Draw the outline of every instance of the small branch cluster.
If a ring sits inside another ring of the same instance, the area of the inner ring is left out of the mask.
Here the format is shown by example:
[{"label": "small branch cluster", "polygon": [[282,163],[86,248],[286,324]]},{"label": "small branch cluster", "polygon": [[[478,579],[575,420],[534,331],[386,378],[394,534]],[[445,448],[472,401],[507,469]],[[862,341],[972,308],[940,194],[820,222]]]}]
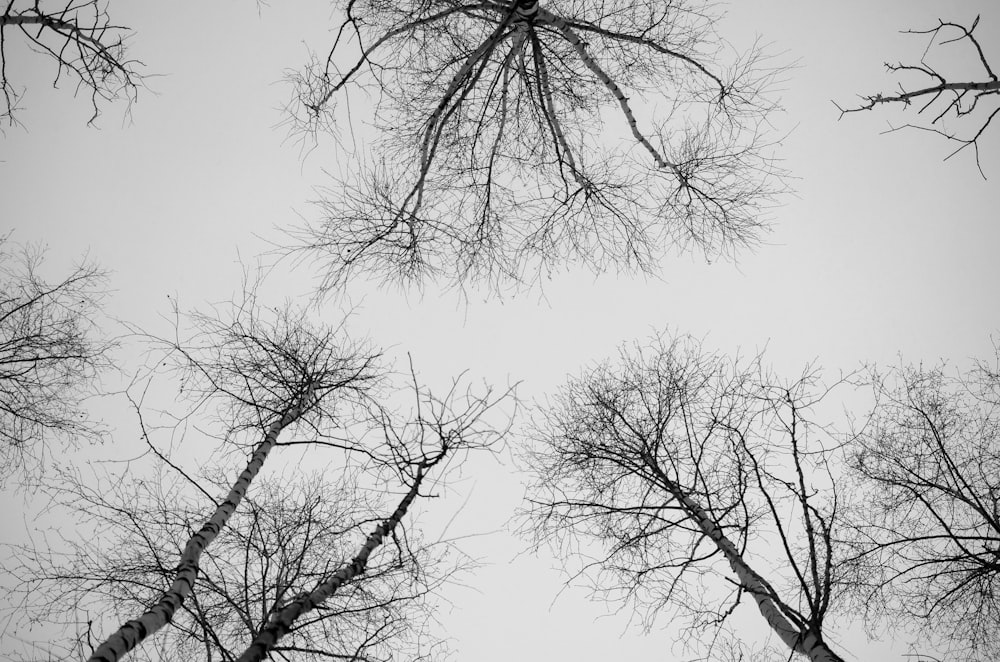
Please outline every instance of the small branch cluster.
[{"label": "small branch cluster", "polygon": [[109,355],[114,343],[103,339],[95,323],[106,284],[106,273],[85,260],[60,280],[49,281],[40,274],[45,252],[39,248],[9,248],[6,237],[0,237],[0,462],[10,469],[28,469],[44,460],[46,444],[56,437],[71,441],[96,438],[99,432],[81,407],[100,371],[110,366]]},{"label": "small branch cluster", "polygon": [[[228,434],[230,438],[245,430],[262,430],[294,408],[300,410],[297,423],[309,425],[314,431],[342,418],[336,408],[347,405],[368,407],[371,392],[377,392],[384,375],[379,353],[365,344],[348,340],[342,328],[311,324],[305,311],[288,305],[272,309],[259,306],[254,289],[250,289],[240,301],[187,315],[184,330],[177,324],[174,339],[150,338],[152,346],[166,352],[162,361],[179,375],[179,394],[195,403],[195,408],[212,402],[216,406],[215,415],[228,422]],[[326,398],[334,392],[337,398]]]},{"label": "small branch cluster", "polygon": [[998,642],[1000,615],[1000,380],[1000,350],[992,365],[982,363],[964,375],[949,374],[945,367],[902,367],[885,374],[873,374],[872,383],[879,403],[872,418],[855,434],[850,466],[864,491],[865,507],[858,514],[853,543],[858,551],[847,565],[855,577],[853,591],[872,619],[890,618],[917,623],[949,644],[952,654],[962,659],[995,659],[1000,652]]},{"label": "small branch cluster", "polygon": [[83,89],[90,96],[92,111],[89,123],[93,123],[99,115],[101,103],[124,99],[130,103],[134,101],[143,76],[138,72],[143,63],[129,58],[125,42],[129,29],[112,22],[108,14],[106,0],[10,0],[0,15],[0,83],[4,104],[0,118],[12,126],[17,123],[16,114],[22,94],[8,76],[8,40],[13,34],[20,33],[31,50],[52,60],[56,66],[52,85],[57,86],[68,76],[75,84],[78,92]]}]

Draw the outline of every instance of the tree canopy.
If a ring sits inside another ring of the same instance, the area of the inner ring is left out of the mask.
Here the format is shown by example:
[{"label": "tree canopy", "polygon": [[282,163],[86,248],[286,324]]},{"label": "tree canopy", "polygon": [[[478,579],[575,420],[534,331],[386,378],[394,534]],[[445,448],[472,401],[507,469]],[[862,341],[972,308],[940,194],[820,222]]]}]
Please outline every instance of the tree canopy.
[{"label": "tree canopy", "polygon": [[325,53],[292,77],[297,89],[289,110],[301,131],[343,130],[346,113],[337,114],[352,89],[372,95],[375,107],[371,122],[378,134],[367,166],[326,190],[321,219],[294,234],[325,275],[321,289],[339,288],[356,274],[392,281],[439,277],[446,282],[532,283],[550,271],[575,262],[598,270],[653,271],[670,248],[695,248],[712,257],[755,244],[766,229],[766,207],[781,184],[764,127],[777,102],[768,96],[775,73],[758,49],[732,54],[713,28],[718,16],[698,3],[619,0],[612,2],[373,2],[352,0],[343,7],[344,19]]},{"label": "tree canopy", "polygon": [[[20,660],[443,660],[451,657],[552,659],[667,658],[725,662],[877,658],[983,662],[997,658],[1000,539],[997,449],[1000,350],[984,338],[1000,321],[989,286],[998,273],[992,191],[980,180],[866,137],[861,113],[839,124],[828,97],[874,85],[857,66],[886,48],[884,8],[733,6],[734,19],[706,2],[631,0],[349,0],[283,7],[13,0],[0,9],[0,73],[8,123],[0,166],[0,217],[24,224],[0,242],[0,489],[10,521],[0,542],[0,656]],[[990,63],[993,19],[928,22],[924,8],[896,1],[929,44],[919,65],[891,66],[904,88],[862,98],[856,111],[927,106],[920,118],[986,164],[996,83]],[[144,79],[130,37],[132,25],[169,77],[132,122],[95,130],[93,117],[124,99],[127,117]],[[91,113],[91,122],[45,124],[31,95],[40,78],[61,88],[48,98]],[[623,345],[617,357],[594,362],[622,339],[665,326],[676,329]],[[323,180],[314,212],[286,217]],[[785,181],[799,177],[803,196],[785,209]],[[230,289],[230,258],[235,248],[244,284]],[[260,277],[248,285],[247,254],[256,254]]]}]

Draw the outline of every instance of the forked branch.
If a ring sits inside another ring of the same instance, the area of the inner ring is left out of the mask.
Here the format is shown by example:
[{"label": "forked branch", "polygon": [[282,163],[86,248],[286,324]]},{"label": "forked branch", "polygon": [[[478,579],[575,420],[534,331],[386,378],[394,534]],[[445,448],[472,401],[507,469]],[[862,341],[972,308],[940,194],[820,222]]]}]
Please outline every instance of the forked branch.
[{"label": "forked branch", "polygon": [[14,86],[8,71],[8,39],[19,32],[30,49],[54,62],[55,68],[52,83],[57,87],[67,77],[75,84],[77,92],[84,89],[90,97],[92,109],[89,124],[96,120],[104,103],[124,99],[129,103],[135,100],[139,88],[142,84],[141,63],[128,55],[126,42],[130,29],[110,21],[105,0],[65,0],[58,2],[39,0],[28,1],[10,0],[0,16],[0,89],[3,95],[3,107],[0,117],[10,125],[18,123],[15,116],[23,91]]},{"label": "forked branch", "polygon": [[[849,113],[872,110],[883,105],[919,106],[917,114],[929,118],[923,123],[892,126],[890,132],[907,127],[930,131],[958,144],[945,160],[971,147],[975,154],[977,167],[983,176],[979,152],[980,140],[1000,111],[1000,80],[994,71],[980,41],[974,33],[981,19],[978,15],[969,27],[953,22],[939,20],[937,26],[927,30],[909,30],[904,33],[929,36],[929,41],[918,64],[886,63],[887,70],[893,74],[912,75],[924,83],[918,87],[900,83],[896,93],[880,92],[862,97],[863,102],[856,106],[844,108],[836,104],[842,115]],[[968,71],[953,76],[929,61],[930,54],[949,44],[965,44],[974,54],[975,63]]]}]

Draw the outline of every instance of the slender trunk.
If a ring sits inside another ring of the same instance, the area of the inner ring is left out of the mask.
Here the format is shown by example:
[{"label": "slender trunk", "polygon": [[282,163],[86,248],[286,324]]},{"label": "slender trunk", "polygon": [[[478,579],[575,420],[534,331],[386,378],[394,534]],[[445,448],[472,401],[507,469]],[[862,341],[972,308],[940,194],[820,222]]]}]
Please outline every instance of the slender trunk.
[{"label": "slender trunk", "polygon": [[425,470],[422,466],[418,472],[413,484],[390,517],[382,522],[368,537],[362,548],[349,564],[342,567],[333,575],[319,584],[314,590],[298,597],[272,616],[270,620],[236,662],[261,662],[282,637],[289,632],[296,619],[318,607],[341,587],[365,572],[370,555],[397,526],[417,496],[419,487],[425,475]]},{"label": "slender trunk", "polygon": [[680,502],[699,528],[723,553],[742,586],[748,591],[755,601],[760,612],[769,626],[790,649],[807,656],[814,662],[845,662],[842,658],[830,649],[817,633],[803,630],[788,620],[778,604],[776,593],[771,585],[748,565],[732,541],[726,537],[713,519],[692,499],[675,487],[669,490]]},{"label": "slender trunk", "polygon": [[98,647],[87,662],[116,662],[146,638],[169,623],[192,589],[199,572],[200,556],[226,525],[245,495],[247,490],[274,446],[280,433],[302,415],[314,396],[311,386],[297,404],[269,426],[264,438],[254,451],[249,462],[232,487],[225,500],[195,535],[190,538],[185,547],[172,584],[156,603],[137,619],[128,621]]}]

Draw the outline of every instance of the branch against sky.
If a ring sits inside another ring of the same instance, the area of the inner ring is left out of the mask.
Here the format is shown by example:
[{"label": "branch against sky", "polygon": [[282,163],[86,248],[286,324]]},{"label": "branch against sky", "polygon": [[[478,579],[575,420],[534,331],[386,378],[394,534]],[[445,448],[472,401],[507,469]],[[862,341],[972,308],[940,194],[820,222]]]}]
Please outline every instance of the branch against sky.
[{"label": "branch against sky", "polygon": [[0,110],[0,120],[12,125],[17,124],[17,113],[24,91],[18,89],[11,75],[13,68],[7,56],[13,40],[21,40],[39,56],[49,58],[53,64],[52,84],[57,87],[68,80],[70,85],[90,96],[92,113],[88,123],[93,123],[100,114],[103,104],[124,99],[130,104],[136,99],[138,88],[142,85],[141,62],[130,58],[126,45],[130,29],[113,23],[107,11],[108,3],[104,0],[8,0],[0,17],[0,89],[3,95],[3,106]]},{"label": "branch against sky", "polygon": [[526,530],[567,558],[580,548],[588,550],[583,571],[592,579],[597,595],[649,605],[652,619],[665,610],[690,617],[689,636],[704,641],[707,632],[720,628],[739,603],[749,598],[783,646],[814,660],[843,660],[828,644],[824,626],[838,578],[833,540],[838,524],[837,499],[820,430],[810,425],[805,416],[824,393],[809,373],[791,383],[781,383],[762,371],[759,359],[731,360],[706,353],[692,338],[656,338],[649,346],[623,350],[619,361],[600,364],[560,389],[532,427],[533,448],[525,453],[525,465],[535,478],[530,489]]},{"label": "branch against sky", "polygon": [[[981,19],[978,15],[968,27],[959,23],[939,20],[937,26],[924,30],[908,30],[904,33],[927,36],[929,41],[918,63],[885,63],[888,72],[899,74],[898,90],[893,92],[880,92],[862,97],[863,103],[856,106],[838,107],[842,114],[870,110],[888,104],[917,108],[917,114],[924,116],[921,124],[906,124],[889,129],[912,128],[926,130],[940,135],[959,145],[946,159],[970,147],[975,154],[976,164],[983,175],[980,163],[980,140],[1000,111],[1000,82],[980,41],[974,33]],[[953,74],[932,63],[949,47],[953,49],[964,49],[967,65],[966,70]]]},{"label": "branch against sky", "polygon": [[366,165],[321,193],[321,219],[291,234],[303,256],[314,258],[323,272],[322,290],[339,289],[355,272],[390,281],[415,281],[436,277],[448,282],[531,283],[560,266],[577,263],[597,270],[654,271],[667,250],[694,248],[714,257],[756,243],[766,228],[765,209],[780,184],[762,128],[775,105],[766,95],[776,73],[764,63],[759,49],[735,55],[713,30],[718,17],[698,2],[661,3],[644,0],[545,2],[483,0],[386,3],[379,0],[349,0],[331,46],[291,78],[296,90],[290,108],[293,129],[312,134],[325,130],[343,131],[352,108],[337,109],[354,89],[374,99],[374,112],[364,110],[377,135]]},{"label": "branch against sky", "polygon": [[855,436],[851,461],[852,474],[864,489],[864,509],[854,527],[858,552],[850,563],[858,581],[851,583],[873,626],[889,621],[915,623],[936,640],[948,642],[951,655],[968,660],[996,660],[1000,654],[1000,424],[1000,348],[993,359],[964,374],[951,373],[945,366],[909,366],[874,375],[872,381],[878,403],[871,418]]},{"label": "branch against sky", "polygon": [[44,250],[40,247],[19,247],[9,245],[8,235],[0,237],[0,463],[5,467],[4,476],[19,472],[25,478],[43,466],[49,442],[57,439],[71,443],[99,438],[99,430],[83,407],[84,400],[95,392],[95,384],[102,370],[110,367],[109,354],[114,344],[105,338],[96,324],[107,284],[107,274],[86,259],[56,281],[42,277]]}]

